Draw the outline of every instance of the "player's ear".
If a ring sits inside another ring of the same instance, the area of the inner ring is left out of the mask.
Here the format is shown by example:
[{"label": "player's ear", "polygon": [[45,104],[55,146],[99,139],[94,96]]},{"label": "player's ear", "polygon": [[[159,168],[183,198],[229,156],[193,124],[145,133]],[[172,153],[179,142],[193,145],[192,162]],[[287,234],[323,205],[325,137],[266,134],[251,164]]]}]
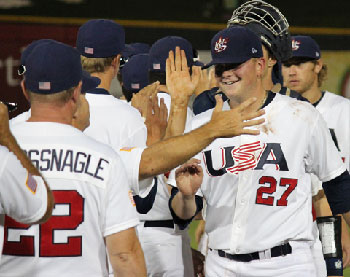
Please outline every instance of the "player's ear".
[{"label": "player's ear", "polygon": [[78,85],[75,87],[72,95],[72,100],[75,102],[73,103],[77,103],[79,99],[81,93],[82,81],[80,81]]},{"label": "player's ear", "polygon": [[323,61],[320,59],[316,61],[314,70],[317,75],[321,70],[323,65]]},{"label": "player's ear", "polygon": [[269,57],[267,61],[267,66],[269,67],[273,67],[277,62],[277,60],[270,57]]},{"label": "player's ear", "polygon": [[26,98],[28,102],[30,102],[30,98],[27,91],[26,92],[25,80],[23,79],[20,84],[21,86],[22,92],[25,97]]},{"label": "player's ear", "polygon": [[119,69],[120,63],[121,54],[119,54],[113,59],[112,64],[112,66],[117,69]]},{"label": "player's ear", "polygon": [[257,75],[258,77],[262,77],[263,75],[266,64],[266,62],[265,58],[261,57],[263,58],[257,58],[256,61],[256,67]]}]

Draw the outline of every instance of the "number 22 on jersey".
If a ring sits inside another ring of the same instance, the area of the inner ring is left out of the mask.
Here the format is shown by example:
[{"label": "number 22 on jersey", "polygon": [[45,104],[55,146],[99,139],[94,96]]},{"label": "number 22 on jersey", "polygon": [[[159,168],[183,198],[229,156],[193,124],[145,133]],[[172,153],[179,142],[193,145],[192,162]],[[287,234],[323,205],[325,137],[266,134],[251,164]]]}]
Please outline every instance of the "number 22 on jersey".
[{"label": "number 22 on jersey", "polygon": [[67,243],[59,243],[55,242],[55,231],[62,230],[76,230],[80,224],[84,221],[84,199],[76,190],[54,190],[53,193],[55,200],[55,208],[58,205],[63,205],[68,206],[69,210],[68,215],[54,215],[45,223],[38,226],[33,226],[33,228],[39,228],[38,236],[39,242],[39,249],[35,249],[34,235],[20,235],[19,240],[10,240],[10,233],[19,230],[29,230],[32,226],[24,224],[21,224],[6,216],[5,223],[5,239],[3,251],[3,254],[7,255],[24,256],[35,256],[35,252],[39,251],[39,257],[63,257],[82,256],[82,236],[67,236]]}]

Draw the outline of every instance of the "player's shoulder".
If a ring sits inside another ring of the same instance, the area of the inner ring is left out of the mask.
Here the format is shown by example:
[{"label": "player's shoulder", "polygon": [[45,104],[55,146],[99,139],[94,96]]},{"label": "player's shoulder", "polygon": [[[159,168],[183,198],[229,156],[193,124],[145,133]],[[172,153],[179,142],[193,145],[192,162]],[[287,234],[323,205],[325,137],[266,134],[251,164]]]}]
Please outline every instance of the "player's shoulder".
[{"label": "player's shoulder", "polygon": [[316,109],[310,102],[306,101],[301,101],[296,98],[291,97],[287,95],[280,94],[278,93],[272,103],[272,106],[278,107],[280,109],[281,113],[286,114],[287,110],[288,111],[294,116],[301,118],[319,117],[319,113]]},{"label": "player's shoulder", "polygon": [[334,106],[338,107],[339,106],[343,106],[349,108],[350,102],[350,100],[340,95],[327,91],[325,91],[322,99],[320,103],[328,105],[330,107],[334,107]]},{"label": "player's shoulder", "polygon": [[51,145],[55,147],[71,148],[73,150],[79,150],[91,153],[99,154],[108,157],[115,156],[115,151],[111,147],[106,144],[99,142],[93,138],[85,134],[79,130],[69,125],[51,122],[23,122],[13,126],[11,130],[18,141],[19,140],[20,144],[24,143],[30,145]]},{"label": "player's shoulder", "polygon": [[30,118],[31,114],[31,110],[29,108],[29,110],[17,115],[17,116],[12,118],[9,122],[10,126],[12,126],[16,124],[21,123],[26,121]]}]

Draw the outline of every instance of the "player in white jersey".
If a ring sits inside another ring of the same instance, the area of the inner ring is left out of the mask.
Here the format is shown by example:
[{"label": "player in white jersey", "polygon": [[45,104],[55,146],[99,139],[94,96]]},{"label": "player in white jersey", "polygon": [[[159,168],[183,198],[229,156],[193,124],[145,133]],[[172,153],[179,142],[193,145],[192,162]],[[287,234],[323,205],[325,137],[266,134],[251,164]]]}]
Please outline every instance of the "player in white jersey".
[{"label": "player in white jersey", "polygon": [[[214,36],[211,43],[212,61],[209,65],[215,64],[216,75],[221,88],[230,100],[230,108],[234,107],[249,97],[255,96],[258,100],[251,108],[255,110],[262,106],[265,111],[265,123],[260,127],[261,133],[255,137],[244,135],[229,139],[218,139],[198,155],[203,167],[203,180],[199,194],[205,198],[207,203],[206,218],[206,231],[209,236],[209,251],[206,261],[206,276],[316,276],[314,265],[309,244],[312,240],[311,189],[310,172],[314,173],[324,182],[324,188],[333,213],[341,213],[350,223],[349,188],[349,176],[320,114],[308,103],[297,101],[285,96],[265,91],[262,82],[262,77],[265,61],[262,57],[262,50],[260,40],[254,33],[243,27],[231,27],[220,32]],[[181,192],[173,188],[171,203],[178,221],[191,218],[201,207],[201,198],[194,196],[198,183],[189,184],[178,179]],[[192,125],[192,130],[206,122],[212,112],[208,111],[194,118]]]},{"label": "player in white jersey", "polygon": [[[76,46],[81,55],[83,69],[87,71],[92,75],[101,79],[101,83],[98,88],[88,91],[86,97],[89,103],[90,109],[90,125],[85,131],[85,133],[99,141],[107,144],[117,151],[121,148],[129,146],[138,147],[146,147],[147,131],[142,118],[140,114],[137,110],[126,103],[116,98],[109,93],[111,83],[119,71],[121,53],[125,46],[125,35],[123,27],[111,20],[98,19],[88,21],[80,27],[77,35]],[[137,195],[139,190],[136,185],[133,190]]]},{"label": "player in white jersey", "polygon": [[38,223],[42,223],[48,220],[51,215],[53,206],[53,197],[50,189],[45,182],[38,171],[31,162],[19,146],[9,129],[9,120],[7,107],[0,101],[0,157],[1,162],[0,169],[0,181],[1,185],[0,198],[0,247],[1,253],[3,248],[4,228],[4,221],[5,215],[11,216],[20,222],[29,224]]},{"label": "player in white jersey", "polygon": [[[292,57],[283,63],[282,71],[285,83],[289,88],[295,90],[310,101],[322,115],[325,120],[330,131],[334,142],[339,151],[344,163],[349,171],[350,153],[350,145],[349,141],[350,135],[350,101],[343,97],[326,91],[322,91],[321,87],[327,73],[327,66],[322,62],[320,49],[315,40],[308,36],[294,36],[292,39]],[[343,223],[342,234],[342,243],[344,254],[344,266],[350,262],[350,244],[349,234],[346,225]],[[341,257],[335,258],[326,258],[328,272],[328,276],[342,276],[343,274],[340,269],[335,268],[335,263],[341,263]],[[331,216],[326,198],[322,197],[316,207],[322,207],[315,210],[317,216]],[[316,176],[313,176],[314,186],[323,188]]]},{"label": "player in white jersey", "polygon": [[27,70],[24,82],[25,93],[31,101],[31,116],[28,121],[12,127],[17,139],[35,165],[51,183],[56,202],[51,220],[40,226],[32,226],[22,225],[9,218],[6,219],[5,230],[4,258],[0,266],[0,276],[108,276],[107,252],[115,273],[119,276],[146,276],[146,271],[143,254],[134,228],[139,222],[136,211],[128,194],[128,181],[123,164],[120,158],[109,146],[99,143],[72,126],[73,117],[79,109],[88,104],[83,95],[80,94],[82,73],[79,53],[71,47],[57,42],[51,42],[36,47],[28,57],[26,66]]}]

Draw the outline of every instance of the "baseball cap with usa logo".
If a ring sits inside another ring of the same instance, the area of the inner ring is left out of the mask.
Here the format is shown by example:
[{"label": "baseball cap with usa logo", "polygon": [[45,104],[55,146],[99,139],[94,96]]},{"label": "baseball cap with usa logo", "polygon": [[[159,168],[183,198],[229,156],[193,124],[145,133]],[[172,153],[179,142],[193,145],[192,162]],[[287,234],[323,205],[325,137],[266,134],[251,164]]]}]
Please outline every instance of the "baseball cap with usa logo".
[{"label": "baseball cap with usa logo", "polygon": [[76,46],[81,55],[90,58],[105,58],[115,56],[119,54],[124,50],[125,46],[125,32],[123,27],[119,24],[111,20],[103,19],[94,19],[88,21],[81,26],[78,31],[76,43]]},{"label": "baseball cap with usa logo", "polygon": [[309,36],[293,36],[292,39],[292,57],[296,57],[309,58],[315,60],[316,60],[320,59],[321,55],[320,48],[316,41]]},{"label": "baseball cap with usa logo", "polygon": [[208,64],[207,64],[202,68],[207,68],[213,65],[218,64],[240,64],[252,58],[259,58],[263,56],[262,47],[261,42],[258,36],[253,32],[246,28],[239,26],[233,26],[222,30],[219,32],[212,38],[211,43],[211,51],[212,61]]},{"label": "baseball cap with usa logo", "polygon": [[26,63],[25,84],[27,89],[33,92],[41,94],[54,94],[68,89],[78,85],[82,78],[82,69],[79,52],[71,46],[55,41],[39,44],[33,49],[26,59]]}]

